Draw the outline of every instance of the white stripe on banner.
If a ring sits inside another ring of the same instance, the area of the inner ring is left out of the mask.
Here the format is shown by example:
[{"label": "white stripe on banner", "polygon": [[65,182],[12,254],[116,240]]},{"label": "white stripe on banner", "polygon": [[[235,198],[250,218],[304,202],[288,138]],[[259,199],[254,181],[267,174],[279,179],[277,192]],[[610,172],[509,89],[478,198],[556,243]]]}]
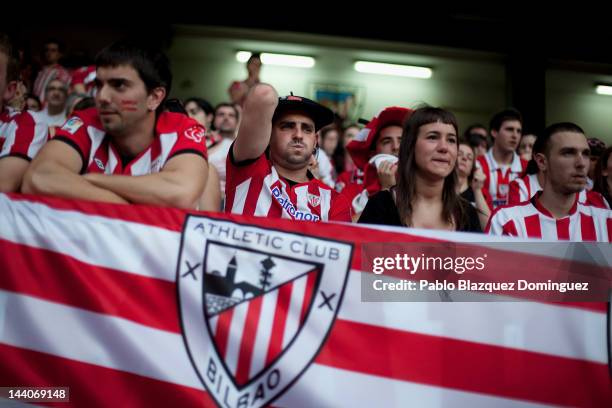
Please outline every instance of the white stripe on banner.
[{"label": "white stripe on banner", "polygon": [[[168,281],[175,281],[176,267],[179,252],[180,234],[166,229],[106,217],[83,214],[76,211],[58,210],[41,203],[17,200],[13,201],[4,195],[0,195],[0,239],[41,249],[51,250],[60,254],[72,257],[82,262],[97,266],[104,267],[148,277],[152,277]],[[121,244],[117,245],[117,237],[121,237]]]},{"label": "white stripe on banner", "polygon": [[302,305],[304,301],[304,295],[306,287],[307,275],[295,280],[294,279],[289,308],[286,319],[285,328],[283,336],[282,346],[284,349],[296,334],[299,328],[299,322]]},{"label": "white stripe on banner", "polygon": [[216,334],[216,330],[219,316],[217,315],[209,319],[209,323],[211,331],[211,335],[213,336]]},{"label": "white stripe on banner", "polygon": [[265,294],[262,301],[259,323],[257,329],[249,376],[251,378],[261,370],[264,368],[268,348],[272,332],[273,321],[278,295],[278,289]]},{"label": "white stripe on banner", "polygon": [[242,302],[242,303],[234,307],[230,328],[225,360],[229,371],[235,375],[237,370],[241,342],[243,337],[246,318],[249,306],[249,302]]},{"label": "white stripe on banner", "polygon": [[442,407],[499,408],[526,408],[545,407],[549,406],[512,399],[507,399],[491,396],[395,380],[332,368],[316,364],[312,364],[306,373],[292,386],[291,391],[285,394],[272,404],[274,407],[309,408],[313,406],[313,399],[316,398],[316,404],[318,408],[331,407],[399,407],[438,408]]},{"label": "white stripe on banner", "polygon": [[608,362],[606,339],[606,314],[586,310],[531,302],[455,302],[451,303],[439,302],[361,302],[361,272],[351,271],[338,318],[387,328],[510,348],[530,351],[571,358],[582,359],[604,364]]}]

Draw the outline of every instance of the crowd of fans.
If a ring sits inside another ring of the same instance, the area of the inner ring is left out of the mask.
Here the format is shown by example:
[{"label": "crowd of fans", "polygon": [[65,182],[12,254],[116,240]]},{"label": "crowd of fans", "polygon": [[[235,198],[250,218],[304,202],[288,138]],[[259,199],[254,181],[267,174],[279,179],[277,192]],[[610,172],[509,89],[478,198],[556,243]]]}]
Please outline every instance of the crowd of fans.
[{"label": "crowd of fans", "polygon": [[340,221],[539,238],[545,240],[612,241],[612,149],[596,138],[588,137],[577,123],[555,123],[537,133],[523,134],[523,117],[516,109],[505,109],[493,115],[488,126],[473,124],[461,135],[456,117],[449,110],[428,106],[419,107],[381,106],[379,113],[364,124],[342,123],[330,108],[298,95],[279,96],[273,86],[260,82],[261,59],[254,53],[247,63],[248,78],[229,85],[227,102],[213,106],[199,95],[182,101],[168,98],[173,80],[165,54],[125,40],[104,48],[90,64],[68,68],[61,65],[62,45],[51,39],[44,47],[44,62],[35,76],[5,35],[0,35],[0,191],[50,195],[107,202],[147,204],[314,222]]}]

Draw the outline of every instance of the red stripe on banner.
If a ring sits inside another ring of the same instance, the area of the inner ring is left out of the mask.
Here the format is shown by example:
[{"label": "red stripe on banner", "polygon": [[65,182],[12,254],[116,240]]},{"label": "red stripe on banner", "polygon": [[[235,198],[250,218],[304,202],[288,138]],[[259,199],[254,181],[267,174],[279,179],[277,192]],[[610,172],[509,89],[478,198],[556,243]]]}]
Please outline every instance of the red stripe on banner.
[{"label": "red stripe on banner", "polygon": [[538,213],[530,216],[526,216],[524,219],[527,235],[530,238],[541,238],[541,229],[540,222]]},{"label": "red stripe on banner", "polygon": [[127,319],[151,327],[176,333],[180,333],[180,326],[177,314],[174,283],[83,263],[69,256],[47,250],[29,247],[0,239],[0,253],[4,254],[0,276],[0,288],[17,292],[95,312],[107,314]]},{"label": "red stripe on banner", "polygon": [[279,288],[273,322],[271,336],[265,362],[266,366],[270,364],[280,353],[282,350],[283,339],[289,308],[293,286],[293,280],[289,283],[285,284]]},{"label": "red stripe on banner", "polygon": [[596,233],[595,228],[593,217],[580,213],[581,228],[582,242],[589,241],[597,241]]},{"label": "red stripe on banner", "polygon": [[612,218],[607,218],[606,222],[607,226],[608,240],[609,243],[612,243]]},{"label": "red stripe on banner", "polygon": [[261,314],[261,308],[263,299],[263,295],[257,297],[251,301],[249,303],[245,325],[242,335],[236,377],[237,383],[242,385],[248,382],[257,331]]},{"label": "red stripe on banner", "polygon": [[69,387],[70,403],[36,403],[36,405],[63,407],[211,407],[216,406],[209,394],[201,390],[157,380],[138,375],[63,358],[43,353],[0,344],[0,384],[4,386],[51,387]]},{"label": "red stripe on banner", "polygon": [[567,218],[558,219],[556,222],[557,234],[558,239],[560,240],[564,240],[566,241],[570,239],[570,235],[569,228],[570,221],[569,217],[565,217]]},{"label": "red stripe on banner", "polygon": [[593,312],[603,313],[603,314],[607,313],[608,307],[608,303],[604,302],[562,302],[564,303],[558,302],[548,302],[548,304],[552,304],[558,306],[568,307],[586,310]]},{"label": "red stripe on banner", "polygon": [[317,357],[315,363],[376,376],[504,397],[552,404],[576,406],[608,406],[612,400],[612,389],[607,365],[531,352],[395,330],[341,320],[337,320],[325,345]]},{"label": "red stripe on banner", "polygon": [[305,319],[307,313],[312,302],[312,297],[314,289],[315,282],[318,275],[318,270],[308,273],[305,290],[304,297],[300,314],[300,318],[299,323],[301,327]]},{"label": "red stripe on banner", "polygon": [[215,334],[215,342],[217,346],[219,355],[224,358],[226,357],[227,346],[228,346],[230,328],[234,310],[234,306],[218,314],[217,324]]}]

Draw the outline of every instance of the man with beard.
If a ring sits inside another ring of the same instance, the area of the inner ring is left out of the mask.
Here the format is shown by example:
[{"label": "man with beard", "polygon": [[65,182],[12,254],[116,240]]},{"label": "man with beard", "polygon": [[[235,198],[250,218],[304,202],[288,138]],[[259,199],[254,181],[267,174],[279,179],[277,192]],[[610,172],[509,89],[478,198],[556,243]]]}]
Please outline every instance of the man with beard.
[{"label": "man with beard", "polygon": [[227,161],[226,212],[231,213],[317,222],[322,221],[351,221],[351,212],[348,200],[314,177],[308,169],[311,156],[316,153],[317,131],[332,122],[334,117],[331,110],[309,99],[292,95],[279,98],[274,88],[266,84],[259,84],[250,91],[246,98],[242,120],[237,137],[230,149]]}]

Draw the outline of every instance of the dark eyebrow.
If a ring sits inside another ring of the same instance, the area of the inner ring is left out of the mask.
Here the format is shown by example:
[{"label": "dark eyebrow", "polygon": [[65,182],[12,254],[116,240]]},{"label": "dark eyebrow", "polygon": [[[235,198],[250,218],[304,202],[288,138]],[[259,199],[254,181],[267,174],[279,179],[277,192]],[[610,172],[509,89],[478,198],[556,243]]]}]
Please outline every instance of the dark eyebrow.
[{"label": "dark eyebrow", "polygon": [[117,86],[124,85],[124,84],[127,85],[131,83],[131,81],[127,79],[123,78],[111,78],[107,80],[108,83],[115,87]]},{"label": "dark eyebrow", "polygon": [[577,152],[590,154],[590,149],[587,148],[583,149],[578,148],[574,147],[562,147],[560,150],[561,153],[575,153]]}]

